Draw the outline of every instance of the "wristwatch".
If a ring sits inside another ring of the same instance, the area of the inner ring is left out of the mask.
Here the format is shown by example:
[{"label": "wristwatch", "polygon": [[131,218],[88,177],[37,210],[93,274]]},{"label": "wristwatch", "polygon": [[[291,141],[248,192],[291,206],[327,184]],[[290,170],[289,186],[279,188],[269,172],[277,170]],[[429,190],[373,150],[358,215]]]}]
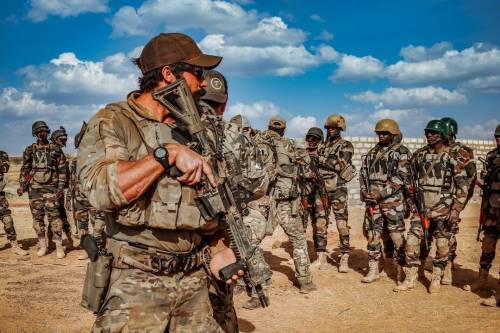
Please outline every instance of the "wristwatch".
[{"label": "wristwatch", "polygon": [[169,153],[168,155],[168,150],[164,147],[158,147],[153,151],[153,155],[156,161],[160,163],[163,167],[165,171],[168,171],[169,170],[171,166],[168,161]]}]

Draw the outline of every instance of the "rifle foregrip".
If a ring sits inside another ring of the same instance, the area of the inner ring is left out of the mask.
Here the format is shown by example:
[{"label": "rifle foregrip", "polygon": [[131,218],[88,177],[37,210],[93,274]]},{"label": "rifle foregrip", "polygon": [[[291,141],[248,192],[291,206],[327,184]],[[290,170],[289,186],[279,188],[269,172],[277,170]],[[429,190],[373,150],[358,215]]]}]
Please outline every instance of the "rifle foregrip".
[{"label": "rifle foregrip", "polygon": [[226,281],[232,278],[233,275],[238,275],[238,271],[243,270],[245,269],[244,265],[239,261],[236,262],[226,266],[219,270],[219,277],[222,281]]}]

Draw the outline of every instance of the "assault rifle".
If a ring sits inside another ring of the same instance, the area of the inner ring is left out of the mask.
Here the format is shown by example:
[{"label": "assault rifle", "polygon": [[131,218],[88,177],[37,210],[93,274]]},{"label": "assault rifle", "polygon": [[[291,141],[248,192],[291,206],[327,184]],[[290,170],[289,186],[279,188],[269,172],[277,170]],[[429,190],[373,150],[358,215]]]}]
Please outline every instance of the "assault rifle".
[{"label": "assault rifle", "polygon": [[[371,186],[369,178],[368,169],[368,160],[367,162],[368,156],[363,154],[362,159],[362,166],[360,171],[360,175],[362,182],[365,186],[366,190],[370,195],[371,192]],[[374,204],[369,204],[365,202],[366,210],[367,213],[370,219],[374,216],[375,208]]]},{"label": "assault rifle", "polygon": [[429,250],[429,242],[428,244],[430,222],[428,216],[428,212],[425,203],[424,195],[423,191],[418,184],[419,175],[418,174],[418,170],[415,170],[414,164],[410,162],[409,165],[411,174],[409,178],[410,184],[408,192],[413,201],[414,207],[419,216],[422,226],[424,234],[426,249]]},{"label": "assault rifle", "polygon": [[[488,177],[485,178],[483,183],[476,181],[476,184],[481,188],[482,192],[481,196],[482,196],[479,222],[476,239],[476,241],[480,241],[480,237],[486,217],[485,213],[489,208],[489,193],[490,191]],[[487,171],[489,167],[489,162],[480,156],[479,160],[483,165],[483,170]]]},{"label": "assault rifle", "polygon": [[329,224],[330,204],[325,182],[324,178],[319,169],[319,159],[316,157],[311,157],[311,169],[315,176],[314,178],[315,186],[316,190],[317,190],[324,209],[325,209],[325,216],[327,225]]},{"label": "assault rifle", "polygon": [[237,262],[221,269],[218,276],[224,281],[229,279],[241,269],[245,271],[244,278],[248,294],[253,287],[257,293],[262,307],[268,307],[269,301],[263,290],[263,286],[271,277],[270,269],[261,264],[264,260],[262,250],[258,247],[251,244],[249,230],[243,223],[243,216],[248,214],[247,203],[252,200],[251,193],[243,187],[244,178],[236,158],[232,152],[223,153],[221,145],[214,146],[210,141],[205,127],[200,118],[199,112],[192,95],[184,79],[180,79],[153,94],[154,98],[169,109],[175,119],[183,125],[191,138],[189,147],[203,156],[212,169],[219,184],[215,188],[211,186],[206,176],[196,186],[197,196],[195,200],[203,218],[209,220],[220,217],[229,237],[231,248],[237,257]]}]

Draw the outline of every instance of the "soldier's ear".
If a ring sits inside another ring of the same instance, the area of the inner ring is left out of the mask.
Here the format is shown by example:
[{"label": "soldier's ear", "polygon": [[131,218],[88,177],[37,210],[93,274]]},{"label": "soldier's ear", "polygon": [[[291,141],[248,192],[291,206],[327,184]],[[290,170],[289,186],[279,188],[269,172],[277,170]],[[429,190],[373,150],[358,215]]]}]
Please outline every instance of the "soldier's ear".
[{"label": "soldier's ear", "polygon": [[164,66],[162,69],[162,76],[164,81],[168,84],[172,83],[176,81],[176,77],[175,76],[172,72],[170,67],[168,66]]}]

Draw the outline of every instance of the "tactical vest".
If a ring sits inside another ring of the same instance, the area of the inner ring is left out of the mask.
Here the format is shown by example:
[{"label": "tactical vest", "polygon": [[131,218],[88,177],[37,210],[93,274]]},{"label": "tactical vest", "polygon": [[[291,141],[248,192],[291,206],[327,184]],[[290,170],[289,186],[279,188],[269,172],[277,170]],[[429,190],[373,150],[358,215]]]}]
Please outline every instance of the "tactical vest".
[{"label": "tactical vest", "polygon": [[271,191],[271,195],[279,199],[296,199],[299,195],[297,188],[297,184],[298,166],[296,160],[296,156],[295,147],[293,141],[285,138],[270,137],[269,142],[272,148],[275,160],[277,172],[276,178]]},{"label": "tactical vest", "polygon": [[47,184],[54,180],[53,177],[55,172],[57,168],[56,164],[57,162],[57,152],[55,148],[51,143],[46,146],[40,147],[35,143],[31,145],[31,151],[32,171],[33,175],[32,179],[39,184]]},{"label": "tactical vest", "polygon": [[398,166],[398,161],[396,157],[397,153],[397,149],[401,146],[399,145],[389,147],[384,147],[378,146],[370,151],[367,156],[367,163],[369,179],[370,183],[376,185],[383,185],[395,174],[395,170]]},{"label": "tactical vest", "polygon": [[[338,186],[345,186],[346,183],[353,179],[356,173],[353,165],[349,163],[344,169],[339,172],[328,168],[321,167],[320,171],[324,178],[327,191],[331,192],[336,190]],[[322,144],[318,148],[318,154],[328,159],[333,155],[333,159],[339,159],[340,151],[341,148],[346,141],[340,137],[333,145],[329,145],[328,141]]]},{"label": "tactical vest", "polygon": [[433,153],[429,151],[424,151],[418,155],[418,185],[424,192],[424,198],[426,207],[433,207],[444,198],[452,196],[454,187],[453,182],[453,176],[454,168],[449,153],[446,151],[442,153]]},{"label": "tactical vest", "polygon": [[[213,229],[218,223],[217,219],[206,221],[202,218],[199,210],[195,202],[197,195],[195,189],[181,183],[171,176],[163,174],[158,179],[141,197],[126,206],[119,209],[113,217],[118,223],[128,226],[148,226],[154,228],[171,230],[180,229],[190,230],[199,229]],[[181,142],[176,139],[172,129],[168,125],[140,117],[126,102],[107,104],[106,109],[121,114],[130,120],[132,124],[130,130],[132,135],[137,134],[144,145],[136,152],[131,152],[131,157],[135,160],[143,158],[157,147],[168,142]]]},{"label": "tactical vest", "polygon": [[489,199],[489,203],[493,208],[500,209],[500,149],[497,148],[496,150],[489,154],[488,153],[487,159],[490,164],[487,180],[490,191]]}]

